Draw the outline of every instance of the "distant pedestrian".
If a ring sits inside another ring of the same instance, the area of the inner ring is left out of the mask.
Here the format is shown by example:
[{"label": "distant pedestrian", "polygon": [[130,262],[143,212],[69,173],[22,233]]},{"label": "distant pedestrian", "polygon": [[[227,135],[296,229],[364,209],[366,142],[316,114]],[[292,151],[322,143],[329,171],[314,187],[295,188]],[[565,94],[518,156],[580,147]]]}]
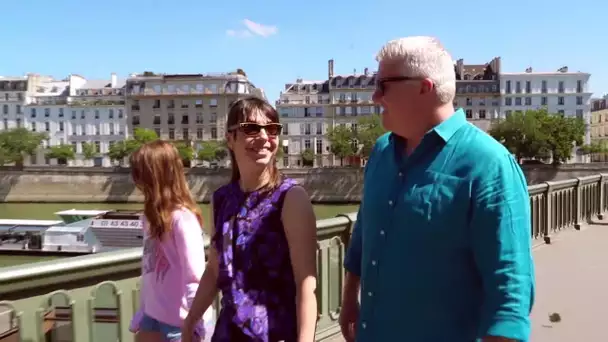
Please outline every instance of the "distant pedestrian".
[{"label": "distant pedestrian", "polygon": [[316,221],[311,202],[306,191],[292,180],[283,176],[276,167],[276,158],[281,130],[278,113],[270,104],[258,98],[245,98],[237,101],[230,108],[227,121],[226,137],[232,164],[232,178],[230,183],[218,189],[212,199],[214,230],[212,246],[209,250],[209,261],[184,329],[184,336],[189,336],[194,322],[198,320],[202,312],[211,305],[219,289],[222,293],[221,307],[212,342],[239,342],[243,341],[266,342],[313,342],[317,317],[317,304],[315,295],[316,279]]},{"label": "distant pedestrian", "polygon": [[462,109],[454,110],[456,82],[453,59],[437,39],[429,37],[408,37],[388,42],[377,55],[379,64],[373,101],[383,107],[382,123],[389,132],[378,139],[366,167],[363,197],[345,261],[346,278],[340,316],[342,331],[347,340],[360,342],[405,341],[419,342],[528,341],[530,333],[529,315],[534,301],[534,269],[531,251],[531,229],[529,199],[526,182],[521,169],[509,151],[487,134],[468,122]]},{"label": "distant pedestrian", "polygon": [[[140,309],[131,322],[131,331],[136,333],[136,341],[144,342],[165,341],[180,341],[183,322],[189,311],[205,267],[205,256],[201,210],[192,197],[187,184],[181,159],[175,147],[168,142],[158,140],[146,144],[133,153],[130,159],[133,181],[144,194],[144,248],[142,262],[141,293]],[[195,340],[202,340],[204,333],[203,322],[198,319],[192,332]],[[206,321],[211,321],[213,313],[210,309],[205,316]]]}]

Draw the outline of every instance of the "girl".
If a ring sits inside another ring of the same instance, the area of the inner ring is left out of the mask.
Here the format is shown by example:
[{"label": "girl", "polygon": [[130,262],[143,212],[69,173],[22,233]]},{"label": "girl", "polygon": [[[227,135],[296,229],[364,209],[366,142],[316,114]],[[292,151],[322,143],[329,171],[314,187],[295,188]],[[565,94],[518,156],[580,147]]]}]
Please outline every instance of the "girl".
[{"label": "girl", "polygon": [[[148,342],[163,341],[180,341],[182,326],[205,268],[205,256],[202,226],[202,216],[199,208],[191,196],[185,177],[181,159],[175,147],[168,142],[157,140],[142,146],[130,156],[133,182],[144,193],[144,248],[142,260],[141,295],[140,311],[135,315],[131,323],[131,331],[136,332],[136,341]],[[204,337],[204,330],[199,319],[193,326],[190,337],[199,340]],[[209,312],[206,318],[213,313]]]},{"label": "girl", "polygon": [[236,101],[230,108],[227,121],[226,138],[232,163],[232,181],[215,192],[212,198],[214,230],[207,266],[183,330],[184,336],[189,336],[201,315],[211,304],[219,289],[222,293],[220,313],[211,342],[234,342],[245,341],[268,342],[314,342],[317,313],[317,306],[315,294],[316,280],[316,220],[309,197],[303,188],[279,173],[275,159],[282,127],[275,109],[265,101],[257,98],[245,98]]}]

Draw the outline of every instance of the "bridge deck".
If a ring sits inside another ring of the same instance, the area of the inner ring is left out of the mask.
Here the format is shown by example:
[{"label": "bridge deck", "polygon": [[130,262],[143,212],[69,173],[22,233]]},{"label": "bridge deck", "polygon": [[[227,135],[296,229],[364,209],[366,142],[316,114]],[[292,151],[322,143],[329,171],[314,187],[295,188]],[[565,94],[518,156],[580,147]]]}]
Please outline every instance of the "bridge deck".
[{"label": "bridge deck", "polygon": [[[537,284],[536,301],[532,315],[532,342],[608,341],[608,251],[606,247],[608,240],[608,220],[585,226],[579,231],[571,231],[559,234],[552,244],[538,247],[534,252]],[[562,321],[553,323],[549,319],[549,314],[559,313]]]}]

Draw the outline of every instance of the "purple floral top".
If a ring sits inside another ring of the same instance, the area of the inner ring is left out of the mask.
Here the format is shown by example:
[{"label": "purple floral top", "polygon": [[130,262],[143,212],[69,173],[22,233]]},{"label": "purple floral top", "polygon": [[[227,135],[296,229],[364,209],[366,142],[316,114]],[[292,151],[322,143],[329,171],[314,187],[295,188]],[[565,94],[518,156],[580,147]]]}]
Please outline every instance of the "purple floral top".
[{"label": "purple floral top", "polygon": [[212,242],[219,253],[219,269],[218,286],[222,293],[221,306],[213,337],[211,342],[236,342],[240,341],[273,342],[281,341],[290,342],[297,340],[296,292],[288,245],[281,220],[281,212],[286,192],[297,183],[293,180],[285,178],[276,190],[264,193],[256,192],[244,193],[237,182],[233,182],[220,188],[213,194],[214,220],[216,231]]}]

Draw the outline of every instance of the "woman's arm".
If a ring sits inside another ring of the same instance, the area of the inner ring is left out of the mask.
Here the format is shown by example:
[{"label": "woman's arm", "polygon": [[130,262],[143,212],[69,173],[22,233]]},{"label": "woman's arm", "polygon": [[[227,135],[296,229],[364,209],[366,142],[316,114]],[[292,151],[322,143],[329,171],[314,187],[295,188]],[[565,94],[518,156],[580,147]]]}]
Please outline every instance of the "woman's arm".
[{"label": "woman's arm", "polygon": [[[199,321],[204,313],[212,304],[218,292],[217,283],[219,265],[218,260],[218,253],[211,242],[207,254],[208,258],[205,270],[201,278],[198,288],[187,317],[184,323],[184,327],[190,330],[194,328],[195,324]],[[213,214],[209,227],[205,230],[212,239],[215,232],[213,218]],[[211,213],[213,213],[213,208],[211,203]]]},{"label": "woman's arm", "polygon": [[317,271],[316,266],[316,218],[308,195],[302,187],[296,186],[287,191],[282,211],[282,220],[290,252],[291,261],[295,279],[297,293],[296,298],[298,321],[298,342],[314,342],[317,317],[317,304],[315,292]]}]

